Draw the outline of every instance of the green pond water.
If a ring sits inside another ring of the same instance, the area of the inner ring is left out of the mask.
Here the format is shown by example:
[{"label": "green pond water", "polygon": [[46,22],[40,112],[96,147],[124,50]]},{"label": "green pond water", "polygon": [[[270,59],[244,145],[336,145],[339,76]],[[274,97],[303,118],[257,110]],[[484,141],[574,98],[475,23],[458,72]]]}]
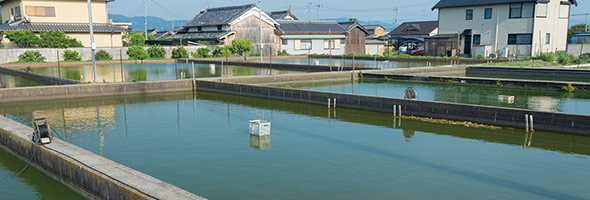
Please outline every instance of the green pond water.
[{"label": "green pond water", "polygon": [[4,74],[0,74],[0,88],[6,88],[25,87],[45,85],[47,84],[39,83],[39,82],[23,78],[16,76]]},{"label": "green pond water", "polygon": [[84,199],[77,194],[53,179],[47,176],[41,172],[30,166],[20,174],[18,174],[27,164],[0,148],[0,199],[9,200],[36,199]]},{"label": "green pond water", "polygon": [[[367,81],[356,82],[346,81],[332,81],[330,82],[323,82],[280,85],[272,85],[280,87],[290,87],[330,92],[356,94],[399,98],[403,98],[403,93],[407,88],[412,87],[416,92],[419,100],[447,102],[492,106],[538,110],[536,111],[558,112],[575,114],[590,115],[590,93],[572,93],[557,91],[549,91],[490,87],[470,86],[429,83],[395,82]],[[503,100],[499,100],[498,95],[503,95],[514,96],[514,102]]]},{"label": "green pond water", "polygon": [[[97,82],[120,82],[124,80],[128,82],[133,81],[145,81],[168,80],[174,80],[178,75],[179,79],[186,78],[192,78],[192,64],[178,63],[176,67],[174,63],[167,63],[165,64],[123,64],[123,70],[124,78],[121,77],[121,66],[117,64],[111,65],[97,65]],[[302,71],[298,71],[251,67],[229,66],[213,65],[195,64],[195,77],[199,78],[208,77],[220,77],[262,75],[300,73],[307,73]],[[91,65],[88,66],[69,66],[61,67],[61,77],[68,79],[89,82],[93,81],[93,69]],[[43,67],[41,68],[32,68],[30,72],[59,77],[60,68],[56,67]]]},{"label": "green pond water", "polygon": [[[492,129],[436,124],[406,119],[394,119],[391,114],[340,108],[330,111],[325,106],[205,92],[199,92],[195,97],[191,92],[125,96],[0,104],[0,113],[27,125],[33,117],[47,117],[61,138],[81,147],[199,195],[212,199],[533,199],[588,199],[590,192],[587,187],[590,183],[590,137],[539,131],[529,134],[520,129],[504,128]],[[272,122],[271,137],[249,136],[248,120],[263,119]],[[32,191],[18,188],[15,193],[26,195]],[[1,181],[0,188],[8,188],[10,183]]]},{"label": "green pond water", "polygon": [[483,74],[475,74],[467,73],[466,76],[469,77],[474,77],[493,78],[497,78],[518,79],[538,80],[559,81],[564,81],[583,82],[590,82],[590,77],[584,78],[575,78],[555,77],[549,77],[529,76],[508,75]]},{"label": "green pond water", "polygon": [[[378,68],[387,69],[400,68],[423,67],[428,66],[428,62],[413,62],[391,61],[377,61],[377,62],[369,60],[354,60],[354,67]],[[271,63],[299,64],[304,65],[312,64],[310,65],[323,65],[330,66],[330,59],[318,58],[312,58],[310,59],[273,59]],[[353,66],[353,61],[350,59],[344,60],[340,57],[335,56],[332,60],[332,66],[341,66],[343,65],[349,67]],[[451,62],[445,64],[443,60],[439,63],[429,63],[432,65],[447,65]],[[264,62],[270,62],[270,59],[265,58]],[[261,62],[258,60],[253,60],[250,62]]]}]

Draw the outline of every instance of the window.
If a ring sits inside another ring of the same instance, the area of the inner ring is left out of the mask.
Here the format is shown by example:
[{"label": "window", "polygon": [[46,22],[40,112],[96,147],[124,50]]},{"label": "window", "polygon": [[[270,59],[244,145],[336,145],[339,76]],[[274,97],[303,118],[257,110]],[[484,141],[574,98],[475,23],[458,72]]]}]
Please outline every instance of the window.
[{"label": "window", "polygon": [[473,44],[476,45],[480,45],[481,41],[481,36],[478,34],[474,35],[473,36]]},{"label": "window", "polygon": [[570,6],[568,2],[562,2],[561,6],[560,4],[560,10],[559,8],[560,13],[559,14],[559,18],[569,18],[569,10]]},{"label": "window", "polygon": [[198,26],[197,29],[197,31],[202,31],[202,27],[200,26]]},{"label": "window", "polygon": [[508,37],[508,44],[511,45],[528,45],[532,44],[532,34],[509,34]]},{"label": "window", "polygon": [[284,39],[282,39],[282,45],[288,45],[288,40]]},{"label": "window", "polygon": [[532,18],[534,15],[534,3],[522,3],[522,18]]},{"label": "window", "polygon": [[21,17],[21,13],[20,6],[16,6],[14,9],[14,16],[17,17]]},{"label": "window", "polygon": [[301,40],[301,50],[311,50],[312,48],[312,41],[310,40]]},{"label": "window", "polygon": [[32,6],[26,6],[25,9],[28,16],[48,17],[55,17],[55,8],[53,7]]},{"label": "window", "polygon": [[294,49],[297,50],[311,50],[312,48],[312,41],[310,40],[294,40]]},{"label": "window", "polygon": [[546,39],[545,44],[550,44],[551,36],[551,34],[550,33],[546,33]]},{"label": "window", "polygon": [[538,4],[537,5],[537,17],[547,17],[547,11],[548,7],[547,3],[540,3]]},{"label": "window", "polygon": [[513,3],[515,4],[510,4],[509,18],[521,18],[522,16],[522,4],[520,3]]},{"label": "window", "polygon": [[467,9],[466,12],[466,20],[472,20],[473,18],[473,9]]},{"label": "window", "polygon": [[340,49],[340,40],[331,40],[331,42],[330,44],[330,40],[324,40],[324,49],[330,49],[330,45],[331,47],[331,49]]},{"label": "window", "polygon": [[493,13],[492,15],[493,9],[491,8],[486,8],[485,10],[484,19],[492,19]]},{"label": "window", "polygon": [[218,25],[217,28],[218,31],[221,31],[222,30],[222,26],[220,25]]}]

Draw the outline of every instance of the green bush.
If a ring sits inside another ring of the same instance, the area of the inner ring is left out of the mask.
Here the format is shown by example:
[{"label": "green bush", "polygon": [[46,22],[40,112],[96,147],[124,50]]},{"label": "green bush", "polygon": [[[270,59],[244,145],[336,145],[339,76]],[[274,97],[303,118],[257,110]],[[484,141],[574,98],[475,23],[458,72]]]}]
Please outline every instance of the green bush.
[{"label": "green bush", "polygon": [[581,60],[586,61],[590,61],[590,53],[587,53],[583,54],[579,57],[580,59]]},{"label": "green bush", "polygon": [[210,45],[210,43],[206,41],[199,41],[196,43],[200,44],[205,45]]},{"label": "green bush", "polygon": [[71,50],[65,50],[63,54],[64,60],[67,61],[81,61],[81,57],[77,51]]},{"label": "green bush", "polygon": [[148,56],[148,55],[144,48],[140,46],[132,46],[134,47],[130,47],[127,51],[128,56],[132,59],[137,60],[144,60],[149,57]]},{"label": "green bush", "polygon": [[558,63],[564,65],[569,64],[574,58],[574,57],[570,55],[565,52],[559,52],[557,53],[556,54]]},{"label": "green bush", "polygon": [[231,49],[232,53],[237,54],[244,57],[244,59],[245,59],[247,55],[251,53],[251,52],[254,47],[250,39],[245,40],[235,39],[232,41],[232,45],[230,47],[230,51]]},{"label": "green bush", "polygon": [[289,56],[290,54],[286,52],[288,51],[284,50],[282,51],[277,51],[277,55],[280,56]]},{"label": "green bush", "polygon": [[231,51],[229,47],[227,46],[217,46],[213,51],[212,53],[213,57],[231,57]]},{"label": "green bush", "polygon": [[112,56],[107,52],[105,50],[102,50],[98,51],[95,55],[95,59],[98,60],[112,60]]},{"label": "green bush", "polygon": [[576,91],[574,90],[578,89],[571,84],[573,83],[569,83],[566,85],[562,86],[562,90],[566,92],[572,93]]},{"label": "green bush", "polygon": [[165,58],[166,52],[164,48],[154,45],[147,49],[148,56],[151,58],[156,58],[160,59]]},{"label": "green bush", "polygon": [[7,39],[8,39],[12,42],[16,43],[19,47],[23,48],[30,47],[34,47],[39,45],[41,41],[40,38],[35,35],[32,31],[28,30],[18,30],[16,31],[8,31],[3,33]]},{"label": "green bush", "polygon": [[195,52],[191,53],[192,57],[195,58],[206,58],[210,57],[209,52],[212,51],[208,48],[200,48]]},{"label": "green bush", "polygon": [[[251,53],[253,54],[249,54],[249,56],[254,57],[258,57],[262,55],[259,53]],[[265,56],[263,53],[262,56]]]},{"label": "green bush", "polygon": [[483,60],[487,58],[483,55],[482,54],[478,54],[476,57],[476,59]]},{"label": "green bush", "polygon": [[129,45],[132,46],[144,46],[145,44],[145,36],[143,34],[137,33],[133,33],[130,38],[129,41]]},{"label": "green bush", "polygon": [[556,58],[555,54],[551,53],[542,53],[540,57],[542,61],[553,63],[556,59]]},{"label": "green bush", "polygon": [[55,30],[50,30],[52,31],[42,32],[40,34],[40,47],[51,48],[62,48],[79,47],[83,47],[83,46],[77,39],[66,36],[64,32]]},{"label": "green bush", "polygon": [[45,62],[43,61],[47,58],[43,57],[39,51],[35,51],[30,50],[26,51],[23,54],[19,55],[19,62]]},{"label": "green bush", "polygon": [[178,59],[179,58],[187,58],[189,57],[188,53],[184,47],[185,46],[178,46],[178,47],[172,50],[172,58]]}]

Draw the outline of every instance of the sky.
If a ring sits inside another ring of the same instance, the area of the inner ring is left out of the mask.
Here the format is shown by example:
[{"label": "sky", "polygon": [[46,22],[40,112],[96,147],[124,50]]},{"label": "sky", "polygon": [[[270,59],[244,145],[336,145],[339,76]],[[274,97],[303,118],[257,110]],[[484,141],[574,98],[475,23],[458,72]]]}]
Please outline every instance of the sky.
[{"label": "sky", "polygon": [[[347,0],[262,0],[262,7],[264,11],[271,11],[286,10],[291,6],[293,12],[300,20],[318,19],[318,3],[320,6],[320,19],[349,18],[356,18],[363,21],[380,21],[393,23],[395,16],[395,9],[398,9],[397,17],[399,22],[410,21],[416,21],[437,20],[437,10],[433,11],[431,9],[439,0],[363,0],[359,1]],[[147,9],[148,15],[160,17],[168,20],[191,19],[201,11],[208,7],[217,7],[257,3],[257,1],[247,0],[147,0]],[[127,16],[134,16],[143,15],[143,0],[117,0],[108,4],[109,13],[114,14],[119,14]],[[590,4],[589,0],[577,0],[581,4],[577,7],[573,7],[571,13],[574,14],[590,12]],[[572,16],[571,20],[571,24],[584,23],[586,16]]]}]

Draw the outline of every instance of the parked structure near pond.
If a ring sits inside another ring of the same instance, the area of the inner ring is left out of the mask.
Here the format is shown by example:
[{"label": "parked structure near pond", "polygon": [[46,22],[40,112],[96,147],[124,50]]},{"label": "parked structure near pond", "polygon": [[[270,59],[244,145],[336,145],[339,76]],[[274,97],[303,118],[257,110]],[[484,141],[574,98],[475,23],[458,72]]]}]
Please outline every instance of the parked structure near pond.
[{"label": "parked structure near pond", "polygon": [[[86,47],[91,47],[90,37],[87,1],[75,0],[42,1],[34,0],[0,0],[0,4],[2,16],[4,23],[0,25],[0,36],[6,31],[25,30],[30,30],[37,34],[41,32],[53,30],[63,31],[68,36],[78,40]],[[115,0],[103,0],[99,1],[92,1],[92,14],[95,43],[97,47],[122,47],[122,33],[127,31],[124,28],[114,25],[108,20],[107,3]],[[0,46],[4,48],[17,48],[17,45],[5,38],[0,37]]]},{"label": "parked structure near pond", "polygon": [[455,35],[454,40],[459,40],[460,54],[466,57],[474,57],[478,55],[483,55],[487,57],[513,57],[517,56],[526,57],[539,54],[566,50],[567,36],[570,12],[570,6],[578,4],[576,0],[561,1],[555,0],[505,0],[501,1],[491,0],[470,1],[440,0],[432,9],[439,9],[439,35],[446,36],[441,40],[449,40],[454,38],[448,36]]}]

